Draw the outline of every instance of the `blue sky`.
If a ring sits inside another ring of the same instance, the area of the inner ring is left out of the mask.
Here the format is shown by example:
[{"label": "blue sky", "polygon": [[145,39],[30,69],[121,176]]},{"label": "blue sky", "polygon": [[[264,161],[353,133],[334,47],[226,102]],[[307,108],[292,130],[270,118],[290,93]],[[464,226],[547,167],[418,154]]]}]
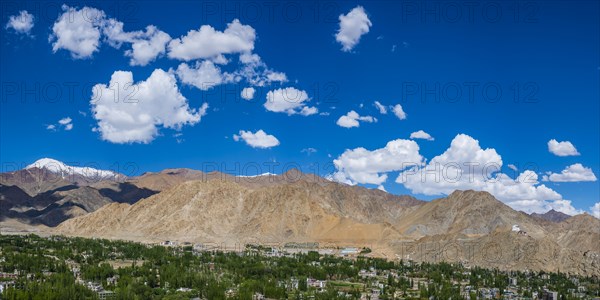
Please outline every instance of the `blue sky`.
[{"label": "blue sky", "polygon": [[[600,36],[599,3],[592,1],[543,1],[522,3],[486,2],[473,7],[467,2],[433,2],[397,1],[287,2],[273,6],[272,2],[177,1],[166,6],[160,2],[67,2],[9,1],[2,4],[0,150],[4,172],[48,156],[74,165],[90,165],[132,174],[177,167],[251,174],[273,171],[278,174],[292,167],[333,177],[340,181],[432,200],[454,189],[470,188],[486,190],[513,207],[527,211],[541,211],[553,208],[572,213],[587,211],[599,201],[599,128]],[[304,91],[307,100],[277,102],[283,91]],[[436,161],[442,165],[441,182],[421,177]],[[249,86],[256,90],[251,100],[242,99],[240,92]],[[434,139],[410,139],[411,133],[423,130]],[[123,100],[130,92],[135,92],[137,106]],[[462,172],[461,180],[447,180],[448,172]],[[114,101],[115,83],[122,84],[120,98]],[[399,118],[392,109],[398,104],[406,116]],[[496,180],[466,179],[470,173]],[[376,100],[387,110],[385,115],[374,105]],[[555,145],[551,153],[549,141],[570,142]],[[403,162],[419,165],[414,170]],[[396,182],[402,173],[407,181]],[[474,170],[464,166],[474,162]]]}]

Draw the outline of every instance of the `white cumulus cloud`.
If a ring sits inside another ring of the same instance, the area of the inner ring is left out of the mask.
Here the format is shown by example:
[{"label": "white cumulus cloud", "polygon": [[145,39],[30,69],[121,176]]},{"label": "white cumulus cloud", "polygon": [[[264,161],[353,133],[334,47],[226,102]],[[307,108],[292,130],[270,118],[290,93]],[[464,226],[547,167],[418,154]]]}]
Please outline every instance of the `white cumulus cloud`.
[{"label": "white cumulus cloud", "polygon": [[375,101],[374,104],[374,106],[378,109],[381,114],[387,114],[387,110],[386,106],[382,105],[379,101]]},{"label": "white cumulus cloud", "polygon": [[66,125],[72,122],[72,119],[70,117],[66,117],[64,118],[59,120],[58,123],[62,125]]},{"label": "white cumulus cloud", "polygon": [[226,81],[219,67],[209,60],[205,60],[201,62],[197,61],[195,66],[191,68],[188,64],[182,63],[177,67],[176,73],[181,82],[197,87],[198,89],[206,91],[213,87],[221,84]]},{"label": "white cumulus cloud", "polygon": [[246,100],[251,100],[254,98],[255,90],[253,87],[245,87],[241,92],[241,97]]},{"label": "white cumulus cloud", "polygon": [[471,189],[489,192],[497,198],[515,209],[527,212],[544,212],[552,208],[568,214],[580,213],[571,205],[571,201],[563,199],[561,195],[538,181],[538,176],[534,171],[528,170],[523,171],[514,179],[505,174],[500,172],[503,162],[501,157],[494,148],[482,149],[478,141],[465,134],[459,134],[453,140],[449,148],[443,153],[431,159],[428,164],[422,167],[416,166],[401,173],[396,180],[414,193],[429,195],[447,195],[456,190],[462,190]]},{"label": "white cumulus cloud", "polygon": [[233,137],[234,140],[237,141],[243,140],[245,143],[254,148],[260,148],[264,149],[274,147],[279,145],[280,143],[278,139],[275,136],[267,134],[264,130],[259,130],[254,133],[248,131],[240,130],[238,134],[234,134]]},{"label": "white cumulus cloud", "polygon": [[388,177],[387,172],[396,171],[400,171],[413,166],[422,164],[425,160],[419,153],[419,147],[417,143],[411,140],[396,139],[387,143],[385,147],[371,151],[361,147],[352,150],[347,149],[333,162],[337,170],[333,175],[331,179],[348,184],[369,184],[380,185],[386,181]]},{"label": "white cumulus cloud", "polygon": [[172,40],[168,46],[169,51],[167,55],[171,58],[183,60],[187,61],[191,60],[213,58],[225,54],[251,52],[254,48],[254,43],[256,36],[255,30],[250,26],[241,24],[237,18],[230,23],[224,31],[219,31],[209,25],[203,25],[197,30],[191,30],[184,36]]},{"label": "white cumulus cloud", "polygon": [[21,10],[18,15],[14,15],[9,17],[9,21],[7,23],[5,27],[7,29],[11,29],[18,33],[30,35],[31,30],[34,26],[34,20],[35,20],[34,16],[25,10]]},{"label": "white cumulus cloud", "polygon": [[342,50],[346,52],[351,51],[359,42],[362,35],[368,33],[372,24],[362,6],[357,6],[345,15],[339,15],[339,29],[335,37],[337,42],[339,42],[342,46]]},{"label": "white cumulus cloud", "polygon": [[359,121],[367,122],[370,123],[377,122],[377,119],[371,116],[360,116],[356,111],[352,110],[345,115],[340,117],[337,121],[336,124],[339,126],[347,128],[357,127],[361,126],[360,125]]},{"label": "white cumulus cloud", "polygon": [[548,150],[552,153],[558,156],[576,156],[580,155],[580,154],[575,147],[570,141],[563,141],[559,142],[555,139],[553,139],[548,142]]},{"label": "white cumulus cloud", "polygon": [[400,104],[396,104],[396,105],[392,107],[392,110],[395,115],[401,120],[403,120],[407,118],[407,116],[402,107]]},{"label": "white cumulus cloud", "polygon": [[153,61],[158,57],[166,53],[166,44],[172,39],[168,34],[158,29],[156,26],[150,25],[146,27],[145,31],[139,31],[125,32],[123,29],[124,24],[116,19],[107,19],[103,25],[103,32],[109,44],[116,48],[120,48],[123,43],[130,43],[132,48],[125,51],[125,55],[131,58],[130,65],[135,66],[135,65],[144,66]]},{"label": "white cumulus cloud", "polygon": [[72,57],[78,59],[91,58],[94,52],[98,51],[103,41],[118,49],[124,44],[128,44],[132,47],[124,51],[125,56],[130,57],[130,66],[145,66],[160,56],[166,54],[166,45],[172,39],[169,35],[150,24],[144,30],[132,31],[128,32],[124,30],[124,24],[116,19],[108,18],[105,12],[96,8],[84,7],[80,9],[62,5],[63,12],[55,22],[52,28],[53,32],[49,39],[53,44],[53,51],[56,52],[61,49],[69,51]]},{"label": "white cumulus cloud", "polygon": [[310,101],[307,92],[291,87],[282,88],[269,91],[266,96],[266,100],[264,107],[269,111],[286,113],[289,115],[297,114],[306,115],[316,114],[319,110],[315,107],[308,107],[306,103]]},{"label": "white cumulus cloud", "polygon": [[241,64],[240,68],[231,74],[232,81],[237,82],[245,79],[250,85],[257,86],[264,86],[274,82],[283,83],[288,81],[287,76],[285,73],[275,71],[269,68],[265,62],[264,63],[258,54],[247,52],[239,55],[239,63]]},{"label": "white cumulus cloud", "polygon": [[542,178],[544,181],[559,182],[573,182],[596,181],[597,179],[591,168],[585,167],[581,163],[577,163],[567,167],[559,173],[554,173],[550,172]]},{"label": "white cumulus cloud", "polygon": [[92,98],[90,102],[93,116],[99,123],[95,130],[100,132],[102,139],[114,143],[149,143],[158,135],[160,126],[177,130],[186,125],[192,125],[198,123],[205,114],[208,108],[208,104],[204,103],[198,110],[190,108],[187,100],[180,92],[177,86],[175,76],[160,69],[156,69],[146,80],[135,83],[132,72],[122,71],[114,71],[108,84],[98,84],[94,86]]},{"label": "white cumulus cloud", "polygon": [[410,138],[413,139],[424,139],[429,141],[433,141],[434,139],[431,135],[426,132],[422,130],[420,130],[410,134]]},{"label": "white cumulus cloud", "polygon": [[101,27],[106,17],[104,12],[95,8],[85,7],[78,9],[63,5],[62,8],[63,12],[52,26],[52,33],[49,39],[52,43],[54,53],[61,49],[69,51],[74,59],[83,59],[92,57],[93,53],[97,51],[100,44]]}]

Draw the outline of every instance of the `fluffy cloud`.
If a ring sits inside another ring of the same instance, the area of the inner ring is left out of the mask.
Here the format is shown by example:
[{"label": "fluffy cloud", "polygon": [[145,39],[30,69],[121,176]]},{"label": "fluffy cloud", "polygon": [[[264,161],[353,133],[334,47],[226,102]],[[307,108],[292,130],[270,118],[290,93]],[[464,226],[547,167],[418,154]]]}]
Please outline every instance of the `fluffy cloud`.
[{"label": "fluffy cloud", "polygon": [[150,143],[159,133],[158,126],[179,130],[184,125],[192,125],[198,123],[206,113],[208,106],[205,102],[198,110],[190,108],[187,100],[180,92],[177,86],[175,76],[160,69],[156,69],[145,81],[134,83],[133,72],[117,71],[112,74],[109,84],[98,84],[94,86],[91,102],[91,108],[94,118],[99,122],[95,130],[100,132],[102,139],[114,143]]},{"label": "fluffy cloud", "polygon": [[378,109],[381,114],[387,114],[387,108],[378,101],[375,101],[374,104],[374,106]]},{"label": "fluffy cloud", "polygon": [[387,172],[396,171],[400,171],[415,165],[421,165],[424,161],[423,157],[419,154],[419,147],[417,143],[411,140],[398,139],[388,142],[385,147],[371,151],[364,148],[348,149],[333,162],[337,170],[332,177],[333,180],[349,184],[357,184],[355,183],[380,185],[388,179]]},{"label": "fluffy cloud", "polygon": [[[250,26],[241,24],[237,19],[228,24],[224,31],[219,31],[208,25],[203,25],[197,30],[191,30],[184,36],[175,39],[151,24],[143,30],[125,32],[123,23],[115,19],[107,17],[104,11],[93,8],[85,7],[80,10],[63,5],[63,12],[56,21],[53,27],[53,33],[50,37],[55,52],[61,49],[70,51],[72,57],[78,59],[91,58],[94,52],[98,52],[102,42],[108,43],[112,47],[120,49],[125,43],[129,48],[124,51],[125,56],[130,57],[130,66],[143,66],[147,65],[166,53],[170,58],[187,61],[194,60],[204,60],[200,63],[196,62],[195,66],[184,64],[180,65],[177,73],[180,79],[184,78],[185,82],[204,90],[209,88],[204,83],[207,75],[209,82],[213,84],[238,83],[244,80],[252,86],[265,86],[272,83],[283,83],[288,81],[286,74],[269,68],[257,54],[252,53],[256,36],[255,30]],[[214,64],[227,65],[231,61],[224,55],[239,54],[239,67],[229,73],[222,73]],[[316,108],[304,110],[303,114],[312,114]]]},{"label": "fluffy cloud", "polygon": [[253,87],[245,87],[241,92],[241,97],[246,100],[251,100],[254,98],[255,90]]},{"label": "fluffy cloud", "polygon": [[395,115],[401,120],[407,119],[406,118],[407,116],[402,107],[400,104],[396,104],[396,105],[392,107],[392,110]]},{"label": "fluffy cloud", "polygon": [[194,86],[201,90],[208,90],[213,87],[222,84],[225,80],[219,67],[215,66],[213,62],[206,60],[201,62],[196,62],[195,67],[191,68],[185,63],[180,64],[177,69],[176,73],[181,82]]},{"label": "fluffy cloud", "polygon": [[319,110],[315,107],[310,107],[306,106],[306,102],[310,101],[310,99],[305,91],[296,89],[292,87],[277,89],[268,92],[266,96],[267,101],[265,102],[264,106],[268,111],[277,112],[283,112],[289,115],[297,114],[306,115],[316,114]]},{"label": "fluffy cloud", "polygon": [[453,140],[449,148],[443,153],[431,159],[428,164],[423,167],[416,166],[401,173],[396,180],[414,193],[429,195],[446,195],[455,190],[464,190],[469,189],[485,191],[489,192],[497,198],[513,208],[527,212],[544,212],[552,208],[570,214],[578,213],[569,200],[562,199],[562,196],[555,191],[539,183],[537,174],[530,170],[525,170],[514,179],[505,174],[500,172],[503,163],[500,155],[492,148],[482,149],[478,141],[467,135],[459,134]]},{"label": "fluffy cloud", "polygon": [[402,183],[414,192],[429,195],[448,194],[457,189],[464,188],[476,188],[481,189],[485,181],[490,177],[492,172],[497,171],[502,164],[502,158],[496,153],[495,149],[481,149],[478,141],[467,135],[461,134],[454,138],[449,148],[442,154],[433,158],[424,168],[414,168],[401,174],[396,181]]},{"label": "fluffy cloud", "polygon": [[548,150],[552,153],[558,156],[576,156],[580,155],[580,154],[575,147],[570,141],[566,141],[558,142],[557,140],[553,139],[548,142]]},{"label": "fluffy cloud", "polygon": [[166,52],[166,45],[172,39],[169,35],[152,25],[147,26],[145,31],[139,31],[125,32],[123,29],[123,23],[114,19],[108,19],[103,25],[103,32],[109,44],[116,48],[120,48],[123,43],[130,43],[132,48],[125,51],[125,55],[131,58],[130,65],[135,66],[135,65],[144,66],[153,61],[159,56]]},{"label": "fluffy cloud", "polygon": [[231,75],[234,82],[238,82],[245,79],[250,85],[257,86],[264,86],[274,82],[283,83],[288,81],[286,74],[272,70],[262,60],[259,55],[247,52],[240,54],[239,59],[241,66],[238,70],[234,71]]},{"label": "fluffy cloud", "polygon": [[591,168],[585,167],[581,163],[576,163],[565,168],[560,174],[556,173],[549,172],[543,176],[543,181],[562,182],[571,182],[596,181],[597,179]]},{"label": "fluffy cloud", "polygon": [[372,117],[373,116],[360,116],[356,111],[352,110],[345,115],[340,117],[337,121],[336,124],[342,127],[349,128],[355,127],[359,127],[360,125],[359,121],[368,122],[370,123],[377,122],[377,119]]},{"label": "fluffy cloud", "polygon": [[251,52],[254,48],[254,43],[256,36],[255,30],[250,26],[242,24],[236,19],[229,23],[224,31],[218,31],[209,25],[203,25],[197,30],[191,30],[184,36],[172,40],[168,46],[169,50],[168,57],[183,60],[187,61],[191,60],[213,58],[225,54]]},{"label": "fluffy cloud", "polygon": [[339,16],[339,30],[335,36],[337,41],[342,45],[342,50],[346,52],[351,51],[359,42],[362,35],[368,33],[372,24],[362,6],[357,6],[348,13],[349,14]]},{"label": "fluffy cloud", "polygon": [[52,33],[49,39],[53,44],[53,52],[63,49],[69,51],[74,59],[81,59],[90,58],[94,52],[98,51],[101,33],[100,29],[106,17],[104,12],[94,8],[84,7],[80,10],[64,5],[62,7],[63,12],[54,24],[52,28]]},{"label": "fluffy cloud", "polygon": [[600,219],[600,202],[596,202],[591,208],[590,206],[590,211],[591,215],[592,215],[597,218]]},{"label": "fluffy cloud", "polygon": [[429,141],[433,141],[434,139],[431,135],[422,130],[421,130],[411,133],[410,138],[413,139],[424,139]]},{"label": "fluffy cloud", "polygon": [[131,49],[125,50],[125,56],[130,57],[130,65],[144,66],[153,61],[159,56],[166,52],[166,45],[172,39],[169,35],[152,25],[147,26],[144,30],[127,32],[123,30],[124,24],[116,19],[108,19],[104,11],[93,8],[85,7],[79,10],[63,4],[63,12],[53,26],[53,33],[50,37],[50,41],[53,41],[53,51],[56,52],[60,49],[69,50],[73,58],[80,59],[92,57],[93,53],[99,50],[102,35],[108,44],[115,48],[120,48],[124,43],[131,44]]},{"label": "fluffy cloud", "polygon": [[18,15],[10,16],[8,21],[5,27],[7,29],[11,29],[18,33],[29,35],[34,25],[34,16],[25,10],[21,10]]},{"label": "fluffy cloud", "polygon": [[264,149],[269,148],[276,146],[280,144],[279,140],[274,136],[268,134],[262,130],[258,130],[255,134],[249,131],[240,130],[238,134],[234,134],[233,137],[234,140],[237,141],[243,140],[245,143],[254,148],[260,148]]}]

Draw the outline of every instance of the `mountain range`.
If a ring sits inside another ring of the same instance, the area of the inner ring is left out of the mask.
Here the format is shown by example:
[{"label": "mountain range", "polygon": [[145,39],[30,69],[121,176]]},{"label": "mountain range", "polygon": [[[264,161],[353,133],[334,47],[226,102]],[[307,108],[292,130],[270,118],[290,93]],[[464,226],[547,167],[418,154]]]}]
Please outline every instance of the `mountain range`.
[{"label": "mountain range", "polygon": [[380,190],[342,184],[293,169],[281,175],[235,176],[218,172],[207,173],[189,169],[171,169],[130,177],[110,171],[77,168],[49,159],[43,159],[22,170],[0,174],[0,220],[4,233],[12,226],[26,231],[33,229],[48,233],[154,242],[166,240],[197,243],[237,244],[256,243],[283,245],[290,242],[318,243],[323,247],[370,247],[373,251],[372,255],[421,261],[452,261],[501,269],[558,271],[589,275],[600,275],[600,220],[586,214],[570,216],[554,211],[531,215],[512,209],[486,192],[456,191],[446,197],[424,202],[411,196],[393,195]]}]

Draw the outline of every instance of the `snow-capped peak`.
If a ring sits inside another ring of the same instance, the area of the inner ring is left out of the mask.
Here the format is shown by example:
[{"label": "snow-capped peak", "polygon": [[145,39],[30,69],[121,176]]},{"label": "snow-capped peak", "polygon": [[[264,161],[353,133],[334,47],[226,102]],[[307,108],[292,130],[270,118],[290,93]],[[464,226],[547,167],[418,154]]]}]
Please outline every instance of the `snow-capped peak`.
[{"label": "snow-capped peak", "polygon": [[116,172],[108,170],[103,170],[97,169],[87,166],[70,166],[60,161],[54,159],[48,158],[42,158],[27,166],[25,169],[37,168],[41,169],[45,169],[51,172],[59,174],[64,178],[79,175],[89,179],[121,179],[125,177],[125,176]]},{"label": "snow-capped peak", "polygon": [[269,172],[265,172],[267,173],[264,173],[256,175],[237,175],[236,177],[248,178],[252,178],[266,176],[275,176],[277,175]]}]

